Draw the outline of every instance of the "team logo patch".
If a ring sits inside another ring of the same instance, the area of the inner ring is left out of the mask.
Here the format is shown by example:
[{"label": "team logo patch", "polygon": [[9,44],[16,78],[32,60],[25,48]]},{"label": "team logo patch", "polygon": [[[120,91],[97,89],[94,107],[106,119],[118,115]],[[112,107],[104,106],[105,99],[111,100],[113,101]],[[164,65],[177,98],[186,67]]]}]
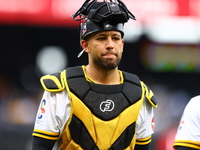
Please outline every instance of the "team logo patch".
[{"label": "team logo patch", "polygon": [[46,110],[45,111],[46,101],[47,100],[43,99],[40,106],[38,115],[38,119],[40,119],[44,116],[42,115],[45,114]]},{"label": "team logo patch", "polygon": [[151,125],[153,132],[154,130],[154,123],[155,125],[154,120],[154,116],[152,119]]},{"label": "team logo patch", "polygon": [[101,102],[100,106],[99,106],[101,111],[103,112],[108,111],[112,111],[114,109],[115,105],[113,101],[109,99],[108,100]]},{"label": "team logo patch", "polygon": [[178,130],[181,130],[183,126],[185,123],[182,119],[182,121],[180,123]]},{"label": "team logo patch", "polygon": [[82,27],[82,35],[85,34],[86,30],[87,32],[87,26],[85,22]]}]

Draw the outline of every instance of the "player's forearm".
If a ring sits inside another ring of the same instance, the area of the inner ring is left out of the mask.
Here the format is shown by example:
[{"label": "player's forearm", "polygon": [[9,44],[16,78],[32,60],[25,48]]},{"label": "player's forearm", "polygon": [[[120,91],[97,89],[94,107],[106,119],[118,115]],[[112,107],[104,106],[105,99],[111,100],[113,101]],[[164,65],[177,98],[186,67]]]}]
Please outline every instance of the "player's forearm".
[{"label": "player's forearm", "polygon": [[149,144],[145,145],[137,145],[136,143],[134,150],[149,150]]}]

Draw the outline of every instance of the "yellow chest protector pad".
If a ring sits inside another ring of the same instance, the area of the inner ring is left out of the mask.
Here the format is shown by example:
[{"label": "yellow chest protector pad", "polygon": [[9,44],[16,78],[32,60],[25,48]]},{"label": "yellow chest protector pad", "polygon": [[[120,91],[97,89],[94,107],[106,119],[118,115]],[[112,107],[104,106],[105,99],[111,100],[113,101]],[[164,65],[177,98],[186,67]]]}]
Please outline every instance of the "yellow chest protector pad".
[{"label": "yellow chest protector pad", "polygon": [[95,150],[101,150],[114,149],[112,150],[132,149],[135,144],[135,127],[137,118],[143,101],[145,96],[154,107],[156,107],[156,103],[154,99],[153,93],[141,82],[137,76],[129,73],[123,72],[124,79],[124,83],[116,85],[102,85],[93,83],[87,81],[84,75],[82,68],[78,66],[78,67],[69,68],[61,73],[65,75],[62,75],[59,73],[51,75],[51,78],[45,77],[41,80],[44,88],[49,91],[55,91],[57,85],[57,91],[62,90],[66,87],[70,96],[71,102],[71,110],[72,108],[71,118],[61,136],[61,149],[65,149],[70,148],[74,149]]}]

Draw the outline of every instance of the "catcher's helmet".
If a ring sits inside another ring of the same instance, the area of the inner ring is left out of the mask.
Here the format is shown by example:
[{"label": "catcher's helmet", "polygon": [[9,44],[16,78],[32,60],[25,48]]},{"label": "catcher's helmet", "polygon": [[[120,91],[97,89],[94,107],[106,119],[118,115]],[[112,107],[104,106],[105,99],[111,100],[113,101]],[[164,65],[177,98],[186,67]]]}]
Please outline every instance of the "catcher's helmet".
[{"label": "catcher's helmet", "polygon": [[[71,17],[75,20],[80,20],[84,19],[84,20],[83,24],[81,21],[80,26],[80,33],[81,39],[85,39],[86,37],[87,36],[91,34],[99,31],[103,31],[112,30],[121,32],[123,38],[124,33],[123,32],[123,24],[129,20],[129,18],[134,19],[135,21],[135,16],[131,13],[128,10],[124,4],[120,0],[116,0],[114,3],[113,0],[110,0],[110,2],[106,2],[109,0],[105,0],[102,2],[97,2],[97,0],[93,0],[92,2],[88,2],[91,0],[86,0],[82,7]],[[79,16],[79,18],[76,17]]]},{"label": "catcher's helmet", "polygon": [[124,36],[123,27],[123,23],[117,23],[113,24],[108,21],[107,21],[103,23],[98,23],[92,20],[88,19],[86,19],[80,26],[80,33],[81,39],[84,39],[89,35],[96,32],[101,31],[117,31],[121,32],[122,37]]}]

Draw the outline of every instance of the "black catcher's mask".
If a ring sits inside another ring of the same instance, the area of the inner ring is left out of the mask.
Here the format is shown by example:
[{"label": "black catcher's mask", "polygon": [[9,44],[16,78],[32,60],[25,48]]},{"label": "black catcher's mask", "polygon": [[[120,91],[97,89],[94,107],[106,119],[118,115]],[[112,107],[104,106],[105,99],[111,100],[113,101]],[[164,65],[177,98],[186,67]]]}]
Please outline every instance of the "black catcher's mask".
[{"label": "black catcher's mask", "polygon": [[99,0],[95,0],[89,1],[91,0],[86,0],[78,11],[73,15],[72,16],[73,19],[77,21],[84,19],[84,23],[81,23],[80,26],[81,38],[83,39],[88,35],[95,32],[109,30],[113,30],[120,31],[122,34],[122,38],[123,36],[123,24],[129,20],[130,19],[136,20],[134,15],[128,10],[124,3],[120,0],[106,0],[99,2],[97,1]]}]

